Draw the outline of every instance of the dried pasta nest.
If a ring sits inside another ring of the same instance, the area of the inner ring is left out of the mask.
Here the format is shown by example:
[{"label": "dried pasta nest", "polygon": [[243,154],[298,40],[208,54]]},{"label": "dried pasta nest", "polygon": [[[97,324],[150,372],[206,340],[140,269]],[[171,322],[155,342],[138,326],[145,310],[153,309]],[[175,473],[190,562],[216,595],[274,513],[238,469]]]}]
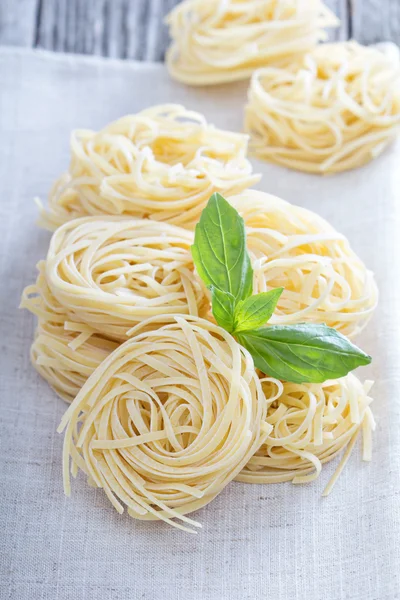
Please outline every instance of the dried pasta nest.
[{"label": "dried pasta nest", "polygon": [[126,340],[128,330],[148,317],[179,314],[201,315],[208,310],[209,303],[202,285],[195,275],[190,249],[193,237],[191,232],[172,225],[145,220],[134,220],[122,217],[107,217],[103,218],[87,217],[64,224],[53,234],[46,261],[45,271],[47,283],[53,295],[66,312],[69,319],[85,323],[103,335],[120,342]]},{"label": "dried pasta nest", "polygon": [[38,372],[50,385],[61,398],[71,403],[89,376],[102,361],[117,347],[117,343],[100,334],[84,323],[69,321],[65,311],[50,292],[44,274],[45,264],[42,260],[38,265],[39,273],[36,283],[25,288],[22,296],[21,307],[26,308],[38,317],[38,323],[30,354],[32,364]]},{"label": "dried pasta nest", "polygon": [[293,205],[274,196],[253,190],[249,190],[229,199],[232,204],[244,218],[247,231],[247,244],[251,255],[254,272],[254,294],[278,287],[285,288],[269,323],[285,325],[302,322],[323,323],[335,328],[348,337],[354,337],[365,326],[377,304],[378,291],[372,274],[352,249],[346,237],[339,233],[321,217],[306,209]]},{"label": "dried pasta nest", "polygon": [[120,346],[100,365],[88,380],[65,414],[59,430],[65,429],[64,452],[64,480],[66,492],[70,492],[69,468],[74,476],[79,469],[87,474],[91,483],[103,489],[118,512],[123,512],[124,504],[132,517],[145,520],[161,519],[177,527],[191,531],[199,524],[185,515],[207,504],[238,474],[271,430],[271,426],[265,424],[266,401],[250,355],[224,330],[201,318],[175,316],[174,322],[155,330],[140,332],[140,326],[136,326],[136,335]]},{"label": "dried pasta nest", "polygon": [[137,218],[150,218],[157,221],[164,221],[193,228],[212,192],[219,191],[226,196],[240,191],[252,185],[259,180],[259,176],[252,173],[252,167],[246,157],[248,136],[218,129],[207,123],[203,116],[178,105],[160,105],[120,119],[98,132],[90,130],[78,130],[73,132],[71,138],[71,160],[69,169],[55,184],[50,192],[48,209],[41,208],[41,224],[52,230],[69,220],[88,215],[125,215]]},{"label": "dried pasta nest", "polygon": [[314,480],[320,475],[322,464],[331,460],[347,447],[342,461],[324,493],[328,493],[344,466],[359,433],[363,432],[364,444],[363,460],[371,460],[371,433],[375,426],[374,420],[370,407],[372,400],[368,395],[373,382],[367,381],[363,384],[352,373],[343,378],[329,381],[319,384],[298,384],[279,382],[275,379],[265,378],[261,380],[268,405],[268,414],[267,419],[273,430],[264,443],[257,451],[241,473],[237,476],[237,480],[252,483],[272,483],[288,481],[295,483],[302,483]]},{"label": "dried pasta nest", "polygon": [[257,70],[253,75],[248,94],[248,103],[245,110],[245,129],[251,134],[251,150],[257,157],[298,170],[322,174],[339,172],[361,166],[380,154],[398,133],[400,122],[400,71],[398,61],[375,48],[361,46],[355,42],[320,45],[301,60],[285,68],[265,68]]},{"label": "dried pasta nest", "polygon": [[186,0],[174,8],[167,18],[172,42],[166,57],[167,66],[172,77],[187,84],[196,85],[208,85],[248,78],[256,68],[269,65],[288,65],[304,53],[308,52],[320,41],[327,38],[323,27],[337,26],[338,21],[331,11],[319,0],[309,0],[300,3],[294,0]]}]

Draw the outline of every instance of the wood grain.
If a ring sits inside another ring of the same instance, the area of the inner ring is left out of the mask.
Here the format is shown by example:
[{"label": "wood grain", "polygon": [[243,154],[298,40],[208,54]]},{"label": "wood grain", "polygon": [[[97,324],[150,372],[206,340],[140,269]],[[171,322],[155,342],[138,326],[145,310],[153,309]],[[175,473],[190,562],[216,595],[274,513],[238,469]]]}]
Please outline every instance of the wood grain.
[{"label": "wood grain", "polygon": [[37,12],[37,0],[0,0],[0,44],[5,45],[12,45],[33,47],[35,41],[35,36]]},{"label": "wood grain", "polygon": [[375,43],[381,41],[392,41],[400,45],[400,0],[353,0],[352,5],[352,16],[353,34],[356,39],[361,39],[365,44]]},{"label": "wood grain", "polygon": [[[164,17],[179,0],[0,0],[0,44],[8,44],[42,48],[55,51],[99,55],[149,61],[162,61],[168,44],[168,31],[164,24]],[[344,40],[353,37],[363,43],[390,40],[400,44],[400,0],[325,0],[327,5],[341,18],[341,27],[328,31],[330,40]]]}]

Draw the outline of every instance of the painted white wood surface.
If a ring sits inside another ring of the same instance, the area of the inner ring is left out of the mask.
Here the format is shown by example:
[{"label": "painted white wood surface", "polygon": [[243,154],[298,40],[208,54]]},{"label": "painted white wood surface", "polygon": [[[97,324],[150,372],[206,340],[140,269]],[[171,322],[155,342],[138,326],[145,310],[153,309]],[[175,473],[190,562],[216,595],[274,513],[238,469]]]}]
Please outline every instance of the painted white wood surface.
[{"label": "painted white wood surface", "polygon": [[[152,61],[162,61],[168,42],[168,33],[163,21],[166,14],[180,0],[0,0],[0,44],[36,47],[57,51],[98,55]],[[341,19],[341,28],[331,32],[331,39],[343,40],[352,37],[363,43],[391,40],[400,45],[400,0],[326,0],[326,2]]]}]

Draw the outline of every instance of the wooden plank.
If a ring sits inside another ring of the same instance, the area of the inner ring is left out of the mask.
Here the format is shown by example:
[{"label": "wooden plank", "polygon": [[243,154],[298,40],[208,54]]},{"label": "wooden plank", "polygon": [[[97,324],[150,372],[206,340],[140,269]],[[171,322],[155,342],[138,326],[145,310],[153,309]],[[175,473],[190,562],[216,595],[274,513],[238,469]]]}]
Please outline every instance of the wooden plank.
[{"label": "wooden plank", "polygon": [[91,4],[101,5],[98,1],[89,0],[88,2],[76,0],[40,0],[41,5],[40,18],[37,24],[36,41],[36,46],[42,48],[54,51],[78,53],[93,53],[92,44],[88,44],[88,38],[90,39],[91,27],[90,29],[89,10]]},{"label": "wooden plank", "polygon": [[168,29],[164,22],[166,16],[178,2],[178,0],[150,0],[150,11],[147,30],[146,49],[145,60],[156,61],[160,61],[164,60],[165,52],[169,44],[169,38]]},{"label": "wooden plank", "polygon": [[[146,41],[148,28],[149,0],[41,0],[42,4],[41,17],[38,25],[37,46],[50,50],[144,60],[146,53]],[[152,18],[158,18],[154,13]]]},{"label": "wooden plank", "polygon": [[102,11],[95,23],[99,29],[96,31],[96,25],[93,29],[94,38],[97,43],[97,47],[101,46],[96,39],[96,34],[102,31],[101,40],[102,38],[101,51],[102,54],[113,58],[124,57],[126,53],[127,34],[126,21],[126,3],[121,1],[103,2]]},{"label": "wooden plank", "polygon": [[82,52],[82,46],[84,43],[84,37],[81,41],[78,36],[78,30],[84,30],[86,25],[86,15],[85,2],[79,2],[64,0],[41,0],[41,4],[40,19],[38,23],[36,37],[36,46],[44,49],[65,52]]},{"label": "wooden plank", "polygon": [[56,12],[62,12],[64,7],[58,2],[52,2],[48,0],[40,0],[40,4],[39,17],[37,25],[35,45],[46,49],[63,50],[64,48],[64,41],[65,31],[61,31],[62,35],[60,37],[60,32],[53,27],[56,20]]},{"label": "wooden plank", "polygon": [[0,0],[0,45],[34,46],[37,13],[39,6],[39,0]]},{"label": "wooden plank", "polygon": [[148,0],[137,0],[135,3],[129,2],[126,5],[126,43],[124,56],[129,59],[144,60],[146,53],[147,24],[149,15],[149,4]]},{"label": "wooden plank", "polygon": [[400,45],[400,0],[352,0],[352,16],[353,32],[354,38],[368,44],[383,41],[392,41]]}]

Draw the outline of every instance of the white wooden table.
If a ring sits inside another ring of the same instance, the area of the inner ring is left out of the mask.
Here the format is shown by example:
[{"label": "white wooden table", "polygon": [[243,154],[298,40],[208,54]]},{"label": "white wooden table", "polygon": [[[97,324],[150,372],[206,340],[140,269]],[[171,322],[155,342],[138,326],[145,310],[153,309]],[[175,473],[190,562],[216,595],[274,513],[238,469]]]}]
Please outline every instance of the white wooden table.
[{"label": "white wooden table", "polygon": [[[162,61],[168,41],[168,34],[162,19],[179,0],[0,0],[0,45],[11,45],[43,48],[48,50],[152,61]],[[393,41],[400,45],[400,0],[324,0],[342,20],[341,28],[332,33],[332,38],[342,40],[352,37],[365,44],[381,41]]]}]

